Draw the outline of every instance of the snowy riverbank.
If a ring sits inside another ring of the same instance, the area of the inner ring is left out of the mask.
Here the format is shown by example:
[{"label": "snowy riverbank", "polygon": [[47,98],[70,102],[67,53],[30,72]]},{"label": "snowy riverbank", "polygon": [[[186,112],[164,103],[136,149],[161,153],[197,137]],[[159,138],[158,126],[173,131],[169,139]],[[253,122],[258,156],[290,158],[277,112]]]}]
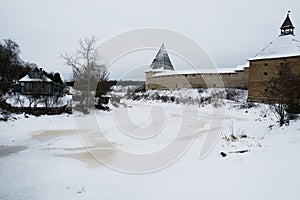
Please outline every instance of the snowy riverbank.
[{"label": "snowy riverbank", "polygon": [[[127,135],[115,124],[117,119],[114,115],[120,108],[113,108],[111,112],[96,111],[92,117],[96,119],[105,135],[111,144],[105,143],[103,138],[90,130],[93,126],[87,123],[84,130],[77,131],[79,126],[78,121],[88,119],[92,116],[84,116],[76,112],[72,115],[64,114],[56,116],[25,117],[24,115],[14,115],[12,119],[7,122],[0,122],[0,199],[109,199],[252,199],[299,199],[300,149],[300,121],[292,121],[290,126],[278,127],[275,116],[263,105],[246,109],[236,108],[237,103],[229,102],[222,106],[224,110],[223,123],[215,128],[221,133],[215,147],[205,159],[200,159],[200,153],[212,116],[213,105],[187,105],[189,109],[197,111],[195,115],[188,115],[188,120],[195,123],[197,131],[196,138],[192,140],[193,133],[186,131],[185,137],[176,137],[176,132],[182,120],[182,105],[174,103],[164,103],[152,101],[136,101],[126,100],[124,103],[131,119],[136,126],[145,127],[153,120],[148,114],[153,106],[158,106],[163,109],[166,117],[161,134],[145,140],[138,140]],[[147,154],[164,148],[176,138],[179,142],[189,140],[193,143],[182,156],[172,164],[165,168],[151,173],[133,174],[119,172],[103,165],[94,158],[85,148],[89,147],[101,151],[100,155],[106,157],[108,162],[118,158],[117,148],[130,152]],[[249,150],[244,153],[230,153],[238,150]],[[231,132],[235,134],[236,140],[229,139]],[[221,157],[220,152],[227,152],[227,157]]]}]

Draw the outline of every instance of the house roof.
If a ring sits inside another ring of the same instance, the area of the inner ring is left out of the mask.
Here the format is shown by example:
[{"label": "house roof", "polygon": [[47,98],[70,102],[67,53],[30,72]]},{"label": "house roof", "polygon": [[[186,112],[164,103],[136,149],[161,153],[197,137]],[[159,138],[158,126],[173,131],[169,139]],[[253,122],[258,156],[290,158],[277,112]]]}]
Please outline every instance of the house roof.
[{"label": "house roof", "polygon": [[34,68],[25,76],[18,81],[21,82],[35,82],[39,81],[44,82],[54,82],[46,76],[44,74],[42,69],[40,67],[40,69],[36,67]]},{"label": "house roof", "polygon": [[174,68],[171,62],[166,49],[163,43],[162,45],[155,57],[151,65],[149,70],[147,71],[160,70],[174,70]]},{"label": "house roof", "polygon": [[45,76],[44,76],[41,78],[30,78],[29,75],[26,75],[26,76],[20,79],[19,82],[36,82],[40,81],[43,82],[41,81],[46,82],[53,82],[52,80]]}]

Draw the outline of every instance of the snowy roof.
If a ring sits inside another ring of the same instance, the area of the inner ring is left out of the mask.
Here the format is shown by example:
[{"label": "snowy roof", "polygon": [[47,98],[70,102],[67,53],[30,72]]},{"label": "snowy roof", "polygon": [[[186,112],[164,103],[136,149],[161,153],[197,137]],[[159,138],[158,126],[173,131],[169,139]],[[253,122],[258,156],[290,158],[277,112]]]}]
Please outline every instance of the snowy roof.
[{"label": "snowy roof", "polygon": [[203,68],[196,70],[179,70],[175,71],[171,70],[166,70],[160,73],[154,74],[152,77],[166,76],[175,75],[194,74],[211,74],[228,73],[237,73],[237,71],[239,71],[243,70],[248,67],[249,67],[249,63],[248,63],[244,65],[240,65],[234,68]]},{"label": "snowy roof", "polygon": [[166,49],[163,43],[162,45],[155,57],[150,67],[150,70],[148,71],[152,71],[157,69],[166,70],[174,70],[174,68],[171,62]]},{"label": "snowy roof", "polygon": [[245,68],[249,68],[250,64],[248,61],[247,63],[246,63],[242,65],[238,65],[237,67],[231,69],[235,70],[233,71],[237,71],[244,70]]},{"label": "snowy roof", "polygon": [[300,56],[300,41],[297,40],[294,35],[290,34],[288,35],[282,35],[277,38],[273,41],[267,46],[263,49],[253,58],[249,59],[250,60],[270,59],[275,58],[280,58],[296,56]]},{"label": "snowy roof", "polygon": [[26,76],[20,79],[19,82],[30,82],[41,81],[48,82],[52,82],[52,80],[45,76],[42,77],[44,78],[30,78],[29,75],[26,75]]},{"label": "snowy roof", "polygon": [[153,69],[149,68],[151,69],[146,70],[146,72],[160,72],[171,71],[175,71],[173,70],[167,70],[162,67],[161,68]]}]

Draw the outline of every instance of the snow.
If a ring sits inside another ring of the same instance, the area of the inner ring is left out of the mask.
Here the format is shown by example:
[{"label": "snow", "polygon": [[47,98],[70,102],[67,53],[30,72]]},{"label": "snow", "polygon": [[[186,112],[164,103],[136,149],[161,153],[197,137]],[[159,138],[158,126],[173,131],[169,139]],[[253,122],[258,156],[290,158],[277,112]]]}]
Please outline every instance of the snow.
[{"label": "snow", "polygon": [[250,67],[250,63],[248,62],[244,63],[246,64],[238,65],[235,69],[236,71],[243,70],[246,68],[249,68]]},{"label": "snow", "polygon": [[27,75],[25,76],[18,81],[21,82],[34,82],[39,81],[48,82],[52,82],[52,80],[45,76],[43,76],[43,79],[37,78],[30,78],[29,75]]},{"label": "snow", "polygon": [[171,72],[175,70],[169,70],[165,69],[162,67],[160,68],[153,69],[151,68],[145,71],[148,72],[169,72],[170,71]]},{"label": "snow", "polygon": [[[4,101],[7,103],[11,105],[11,106],[18,107],[29,107],[30,103],[30,99],[33,97],[25,95],[17,94],[18,95],[10,96]],[[72,95],[64,95],[63,97],[59,97],[58,101],[55,103],[53,103],[53,107],[58,107],[71,104],[72,99]],[[45,106],[44,102],[38,102],[36,105],[36,107],[45,107]],[[34,106],[34,104],[33,102],[31,106]]]},{"label": "snow", "polygon": [[[162,103],[158,101],[139,101],[123,100],[133,122],[143,127],[151,122],[150,110],[155,106],[159,106],[164,110],[167,120],[162,133],[148,140],[137,140],[128,136],[117,127],[113,116],[115,112],[126,107],[116,108],[112,107],[112,112],[95,111],[95,115],[107,138],[115,144],[117,148],[132,152],[147,153],[160,150],[173,141],[182,118],[187,119],[191,122],[201,121],[197,126],[199,132],[195,140],[191,140],[193,133],[186,130],[186,137],[176,138],[180,141],[190,140],[192,144],[182,156],[168,167],[151,173],[139,174],[124,173],[108,168],[93,158],[85,148],[84,140],[78,133],[78,120],[89,120],[91,115],[85,116],[79,113],[68,115],[46,116],[25,118],[24,115],[13,115],[18,119],[5,122],[0,121],[0,198],[4,200],[19,199],[29,199],[33,200],[48,199],[113,199],[210,199],[242,199],[246,200],[261,199],[299,199],[300,149],[300,121],[292,121],[290,126],[278,127],[273,113],[269,111],[268,106],[263,104],[247,109],[238,109],[239,102],[226,101],[224,120],[223,124],[214,128],[228,137],[232,128],[237,132],[246,134],[247,138],[240,139],[235,142],[225,141],[220,137],[211,153],[204,159],[199,159],[201,150],[214,108],[210,105],[201,106],[197,104],[185,105],[189,109],[197,111],[197,116],[187,115],[181,116],[184,105],[173,103]],[[91,123],[85,123],[86,133],[90,144],[102,148],[106,147],[99,135],[93,132],[94,128]],[[229,152],[245,149],[251,151],[243,154],[231,153],[226,157],[222,158],[220,152]],[[183,90],[176,95],[187,96],[191,94],[192,98],[196,98],[196,91]],[[117,156],[112,148],[106,155],[114,162]],[[209,95],[212,91],[204,91],[205,95]],[[8,149],[17,146],[22,148]]]},{"label": "snow", "polygon": [[267,59],[276,58],[280,58],[296,56],[300,56],[300,41],[297,40],[294,35],[283,35],[278,37],[267,46],[253,58],[249,59],[250,61],[253,60]]}]

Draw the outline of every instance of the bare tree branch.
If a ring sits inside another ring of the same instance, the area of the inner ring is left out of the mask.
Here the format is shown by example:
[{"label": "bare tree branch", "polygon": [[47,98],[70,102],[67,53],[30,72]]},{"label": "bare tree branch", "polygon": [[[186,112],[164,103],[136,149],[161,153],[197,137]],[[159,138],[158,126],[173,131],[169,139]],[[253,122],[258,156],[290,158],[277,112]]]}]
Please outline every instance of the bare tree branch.
[{"label": "bare tree branch", "polygon": [[[97,50],[97,40],[94,36],[90,38],[84,38],[79,40],[79,46],[74,54],[62,54],[61,56],[65,61],[66,65],[72,67],[74,75],[75,81],[75,86],[74,84],[75,89],[81,91],[82,95],[81,102],[83,112],[88,113],[88,109],[94,106],[95,93],[99,88],[98,86],[100,81],[107,81],[109,74],[107,71],[106,66],[102,63]],[[104,86],[108,87],[108,83]],[[106,88],[105,91],[109,91]]]}]

